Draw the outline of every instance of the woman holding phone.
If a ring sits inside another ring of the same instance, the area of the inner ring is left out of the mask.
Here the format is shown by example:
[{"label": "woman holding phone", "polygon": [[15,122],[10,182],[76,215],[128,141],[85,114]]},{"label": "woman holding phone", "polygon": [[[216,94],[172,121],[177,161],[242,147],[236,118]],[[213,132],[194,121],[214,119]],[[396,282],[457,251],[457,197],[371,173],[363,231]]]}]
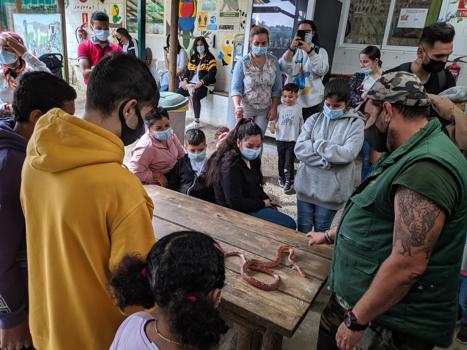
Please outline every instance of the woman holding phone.
[{"label": "woman holding phone", "polygon": [[287,73],[287,83],[295,83],[300,89],[298,102],[303,108],[303,115],[304,121],[313,114],[321,112],[324,95],[324,86],[321,79],[326,75],[329,69],[328,55],[325,49],[320,47],[317,32],[317,28],[314,22],[310,20],[299,21],[297,34],[292,41],[290,46],[279,61],[282,72]]}]

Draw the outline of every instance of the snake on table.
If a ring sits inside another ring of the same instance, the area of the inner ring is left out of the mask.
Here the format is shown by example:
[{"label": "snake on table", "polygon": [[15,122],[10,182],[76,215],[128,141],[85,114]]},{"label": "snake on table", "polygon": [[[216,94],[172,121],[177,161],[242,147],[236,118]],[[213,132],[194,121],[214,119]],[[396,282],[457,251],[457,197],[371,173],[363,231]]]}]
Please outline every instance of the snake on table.
[{"label": "snake on table", "polygon": [[[293,260],[295,251],[294,248],[288,245],[282,245],[277,250],[275,258],[273,261],[262,261],[255,259],[247,259],[244,254],[237,252],[226,253],[225,258],[237,256],[242,260],[240,272],[243,279],[254,287],[267,291],[272,291],[278,289],[280,282],[280,276],[272,271],[271,269],[280,265],[281,261],[281,256],[286,252],[288,252],[288,260],[292,265],[295,270],[303,277],[307,277],[306,276],[297,263]],[[252,276],[250,271],[257,271],[268,275],[274,278],[274,282],[270,283],[262,282]]]}]

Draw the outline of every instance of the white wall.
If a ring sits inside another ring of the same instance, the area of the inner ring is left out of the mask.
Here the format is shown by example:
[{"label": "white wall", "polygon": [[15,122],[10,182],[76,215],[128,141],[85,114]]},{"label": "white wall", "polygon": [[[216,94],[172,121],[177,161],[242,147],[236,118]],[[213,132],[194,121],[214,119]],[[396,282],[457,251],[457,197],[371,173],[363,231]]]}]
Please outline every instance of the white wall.
[{"label": "white wall", "polygon": [[[346,17],[344,17],[345,13],[345,4],[342,9],[341,22],[334,57],[334,61],[332,69],[332,73],[339,74],[352,74],[359,70],[359,53],[366,45],[350,47],[344,47],[341,43],[341,35],[343,30],[345,30]],[[405,49],[398,50],[382,49],[382,53],[383,69],[389,69],[405,62],[413,61],[416,56],[416,48],[412,47],[408,47]],[[467,19],[458,23],[454,20],[450,22],[456,28],[456,34],[454,42],[454,52],[450,59],[452,60],[460,56],[467,55]],[[450,0],[444,0],[445,2],[441,10],[441,17],[445,18],[456,11],[457,3],[451,5]],[[467,86],[467,64],[460,64],[461,68],[461,72],[457,84]]]}]

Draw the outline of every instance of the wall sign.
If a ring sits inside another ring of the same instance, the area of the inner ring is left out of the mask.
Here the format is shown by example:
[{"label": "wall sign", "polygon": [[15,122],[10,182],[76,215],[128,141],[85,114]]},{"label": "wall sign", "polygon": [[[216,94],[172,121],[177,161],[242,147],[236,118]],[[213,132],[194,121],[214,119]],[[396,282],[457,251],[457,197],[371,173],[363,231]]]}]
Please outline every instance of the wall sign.
[{"label": "wall sign", "polygon": [[428,12],[428,8],[422,9],[424,8],[402,8],[400,12],[397,28],[424,28]]}]

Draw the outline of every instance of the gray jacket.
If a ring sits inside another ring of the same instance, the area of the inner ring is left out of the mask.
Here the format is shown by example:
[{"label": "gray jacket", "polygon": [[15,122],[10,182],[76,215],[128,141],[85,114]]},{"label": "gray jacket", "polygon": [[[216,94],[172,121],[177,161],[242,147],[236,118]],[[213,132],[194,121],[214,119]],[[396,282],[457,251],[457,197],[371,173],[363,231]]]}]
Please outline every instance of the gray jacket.
[{"label": "gray jacket", "polygon": [[298,199],[310,203],[329,209],[338,210],[343,206],[350,196],[353,190],[355,167],[355,161],[362,147],[364,136],[364,119],[362,115],[350,108],[340,119],[330,120],[322,113],[314,114],[306,120],[295,146],[295,155],[300,161],[295,183],[295,187]]}]

